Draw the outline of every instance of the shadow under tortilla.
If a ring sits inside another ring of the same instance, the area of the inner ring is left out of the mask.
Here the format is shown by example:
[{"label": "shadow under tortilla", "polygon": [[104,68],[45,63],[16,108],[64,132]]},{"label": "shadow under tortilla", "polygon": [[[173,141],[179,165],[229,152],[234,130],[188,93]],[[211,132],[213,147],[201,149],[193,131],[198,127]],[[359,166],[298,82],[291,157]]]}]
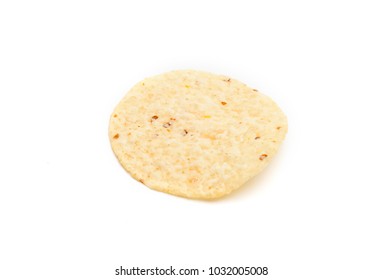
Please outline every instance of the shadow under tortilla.
[{"label": "shadow under tortilla", "polygon": [[278,165],[279,159],[282,159],[285,150],[282,145],[276,155],[272,159],[270,163],[265,167],[265,169],[252,178],[239,188],[235,190],[231,193],[222,197],[214,199],[204,200],[200,200],[202,203],[217,202],[234,200],[242,198],[246,196],[254,195],[255,192],[260,188],[265,185],[264,183],[272,176],[275,171],[274,165]]},{"label": "shadow under tortilla", "polygon": [[253,194],[258,188],[262,187],[262,183],[266,181],[269,176],[273,173],[271,166],[274,161],[275,160],[271,163],[262,171],[259,174],[252,178],[239,188],[235,190],[231,193],[225,196],[215,199],[211,200],[213,201],[234,200]]}]

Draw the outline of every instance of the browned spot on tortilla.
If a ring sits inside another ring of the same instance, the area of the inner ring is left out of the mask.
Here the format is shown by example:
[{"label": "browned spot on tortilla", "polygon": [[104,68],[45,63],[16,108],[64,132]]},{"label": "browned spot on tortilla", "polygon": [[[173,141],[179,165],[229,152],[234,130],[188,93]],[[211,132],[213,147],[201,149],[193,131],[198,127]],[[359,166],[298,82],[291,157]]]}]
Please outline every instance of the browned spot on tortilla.
[{"label": "browned spot on tortilla", "polygon": [[118,139],[119,138],[119,134],[118,133],[114,135],[113,138],[114,139]]},{"label": "browned spot on tortilla", "polygon": [[223,101],[221,103],[222,105],[226,105],[227,103]]},{"label": "browned spot on tortilla", "polygon": [[268,155],[267,154],[263,154],[259,157],[259,161],[260,159],[261,161],[265,159]]},{"label": "browned spot on tortilla", "polygon": [[116,114],[114,114],[113,117],[115,118],[119,115]]}]

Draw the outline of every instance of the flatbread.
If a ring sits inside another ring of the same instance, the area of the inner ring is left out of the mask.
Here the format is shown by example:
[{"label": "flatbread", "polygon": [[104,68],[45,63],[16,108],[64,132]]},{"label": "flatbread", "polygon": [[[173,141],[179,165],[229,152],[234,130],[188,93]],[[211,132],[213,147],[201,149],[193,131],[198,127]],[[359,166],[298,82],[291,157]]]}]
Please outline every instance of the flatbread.
[{"label": "flatbread", "polygon": [[116,107],[110,118],[109,135],[113,151],[123,167],[137,180],[152,189],[183,197],[199,199],[212,199],[227,195],[263,170],[277,151],[287,132],[287,119],[278,106],[268,97],[238,81],[229,77],[191,70],[182,70],[170,72],[145,79],[134,86]]}]

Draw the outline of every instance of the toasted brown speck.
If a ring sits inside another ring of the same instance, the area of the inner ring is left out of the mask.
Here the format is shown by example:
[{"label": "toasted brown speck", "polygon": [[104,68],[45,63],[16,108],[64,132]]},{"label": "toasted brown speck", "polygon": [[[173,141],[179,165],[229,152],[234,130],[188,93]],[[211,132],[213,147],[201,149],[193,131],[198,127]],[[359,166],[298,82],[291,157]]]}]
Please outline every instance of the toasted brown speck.
[{"label": "toasted brown speck", "polygon": [[260,138],[261,137],[257,136],[253,139],[257,140],[260,139]]},{"label": "toasted brown speck", "polygon": [[231,78],[229,78],[227,79],[222,80],[226,82],[231,82]]},{"label": "toasted brown speck", "polygon": [[258,92],[258,90],[257,89],[253,89],[253,91]]},{"label": "toasted brown speck", "polygon": [[183,135],[184,136],[186,136],[188,133],[189,132],[185,129],[184,128]]},{"label": "toasted brown speck", "polygon": [[119,138],[119,134],[118,133],[114,135],[113,138],[114,139],[118,139]]},{"label": "toasted brown speck", "polygon": [[113,117],[115,118],[119,115],[116,114],[114,114]]},{"label": "toasted brown speck", "polygon": [[171,123],[169,122],[165,123],[163,125],[164,128],[169,128],[171,125]]},{"label": "toasted brown speck", "polygon": [[275,128],[278,130],[282,128],[279,126]]},{"label": "toasted brown speck", "polygon": [[222,105],[226,105],[227,103],[223,101],[221,103]]},{"label": "toasted brown speck", "polygon": [[152,115],[150,122],[152,122],[158,119],[158,117],[159,116],[155,115],[153,117]]},{"label": "toasted brown speck", "polygon": [[144,180],[143,179],[139,179],[139,183],[140,182],[144,184]]},{"label": "toasted brown speck", "polygon": [[265,159],[268,155],[267,154],[263,154],[259,157],[259,161],[260,159],[261,161]]}]

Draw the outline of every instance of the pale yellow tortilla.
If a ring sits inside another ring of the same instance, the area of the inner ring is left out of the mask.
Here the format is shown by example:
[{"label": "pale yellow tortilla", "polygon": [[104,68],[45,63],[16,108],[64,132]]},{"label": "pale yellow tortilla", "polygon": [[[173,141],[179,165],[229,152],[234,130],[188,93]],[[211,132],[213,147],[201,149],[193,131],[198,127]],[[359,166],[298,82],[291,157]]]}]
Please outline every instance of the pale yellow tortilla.
[{"label": "pale yellow tortilla", "polygon": [[202,199],[212,199],[227,195],[263,170],[277,151],[287,132],[287,119],[278,106],[268,97],[238,81],[228,77],[197,71],[185,70],[171,72],[145,79],[134,86],[116,107],[110,119],[109,135],[113,151],[124,168],[136,179],[152,189],[184,197]]}]

